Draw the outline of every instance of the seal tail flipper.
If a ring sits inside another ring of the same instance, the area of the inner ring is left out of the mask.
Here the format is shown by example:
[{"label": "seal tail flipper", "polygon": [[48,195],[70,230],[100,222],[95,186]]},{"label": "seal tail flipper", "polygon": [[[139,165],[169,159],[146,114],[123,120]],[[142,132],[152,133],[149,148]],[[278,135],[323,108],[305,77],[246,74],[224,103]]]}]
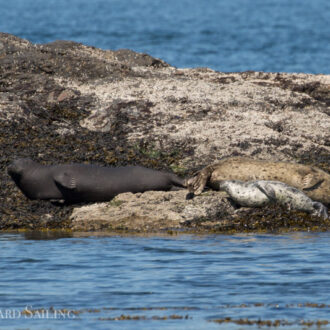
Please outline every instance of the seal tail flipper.
[{"label": "seal tail flipper", "polygon": [[271,202],[276,203],[277,201],[276,194],[274,190],[271,186],[267,184],[263,187],[258,183],[256,183],[256,187],[263,193],[264,193]]},{"label": "seal tail flipper", "polygon": [[319,202],[313,202],[313,207],[315,210],[316,211],[312,213],[318,216],[318,217],[322,217],[324,219],[328,219],[329,217],[327,208],[321,203]]},{"label": "seal tail flipper", "polygon": [[194,186],[196,196],[202,193],[207,183],[209,176],[204,174],[205,173],[200,173],[200,174],[196,183]]},{"label": "seal tail flipper", "polygon": [[63,172],[59,174],[54,176],[54,181],[59,185],[67,189],[68,189],[72,190],[76,188],[76,181],[74,177],[66,172]]},{"label": "seal tail flipper", "polygon": [[202,171],[201,171],[191,178],[187,180],[186,181],[186,186],[188,189],[190,193],[195,193],[193,194],[197,195],[201,194],[204,189],[209,178],[209,174]]},{"label": "seal tail flipper", "polygon": [[190,193],[194,193],[195,191],[195,187],[198,177],[196,176],[193,177],[188,179],[187,178],[185,183]]},{"label": "seal tail flipper", "polygon": [[173,174],[172,176],[171,174],[171,183],[175,186],[185,188],[186,186],[186,180],[180,178]]}]

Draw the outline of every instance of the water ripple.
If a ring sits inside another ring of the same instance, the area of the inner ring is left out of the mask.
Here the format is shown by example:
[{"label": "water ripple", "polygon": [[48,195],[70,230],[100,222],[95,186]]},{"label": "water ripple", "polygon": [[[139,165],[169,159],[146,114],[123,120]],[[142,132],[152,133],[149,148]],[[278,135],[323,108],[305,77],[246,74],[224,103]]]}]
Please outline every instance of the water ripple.
[{"label": "water ripple", "polygon": [[[63,308],[78,312],[81,327],[108,328],[112,319],[121,319],[126,329],[135,328],[137,321],[144,328],[176,328],[183,325],[188,329],[220,327],[207,321],[226,317],[234,319],[239,318],[277,320],[295,322],[300,319],[316,321],[329,319],[330,271],[328,246],[330,233],[297,233],[284,235],[229,235],[162,237],[105,237],[85,238],[59,237],[43,239],[39,237],[20,234],[0,234],[0,240],[3,247],[1,254],[0,315],[7,309],[24,309],[27,305],[37,309]],[[49,320],[31,320],[23,327],[38,328],[52,328],[53,323]],[[20,328],[22,324],[18,318],[11,320],[1,320],[3,326]],[[74,329],[77,323],[66,319],[65,328]],[[136,317],[135,322],[124,320]],[[100,310],[96,312],[84,312],[84,310]],[[230,326],[236,328],[234,320]],[[176,306],[177,311],[169,311]]]},{"label": "water ripple", "polygon": [[69,2],[64,0],[12,0],[1,2],[1,10],[0,31],[11,33],[38,43],[67,39],[106,49],[114,49],[127,48],[161,58],[177,67],[209,67],[219,71],[232,72],[249,70],[279,72],[330,73],[329,59],[330,47],[329,39],[330,31],[330,3],[326,0],[271,0],[267,1],[259,0],[251,1],[241,0],[229,1],[209,0],[207,6],[203,1],[191,0],[170,0],[164,1],[146,0],[114,1],[104,0],[73,0]]}]

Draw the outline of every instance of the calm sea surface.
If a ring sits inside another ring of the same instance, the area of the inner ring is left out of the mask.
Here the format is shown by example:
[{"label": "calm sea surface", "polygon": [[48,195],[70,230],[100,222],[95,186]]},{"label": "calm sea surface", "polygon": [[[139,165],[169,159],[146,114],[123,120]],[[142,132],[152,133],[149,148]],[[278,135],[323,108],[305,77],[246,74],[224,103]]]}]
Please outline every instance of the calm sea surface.
[{"label": "calm sea surface", "polygon": [[[297,233],[285,235],[229,235],[160,237],[60,237],[48,238],[25,234],[0,234],[1,251],[0,304],[0,329],[22,328],[39,329],[118,329],[216,329],[220,328],[245,329],[233,323],[219,325],[211,320],[229,317],[235,320],[242,318],[253,320],[281,320],[292,324],[295,330],[301,320],[330,320],[330,264],[329,243],[330,233]],[[112,320],[121,317],[139,318],[135,320]]]},{"label": "calm sea surface", "polygon": [[14,34],[37,43],[43,43],[60,39],[73,40],[105,49],[129,48],[141,52],[146,52],[179,67],[207,66],[220,71],[237,71],[254,70],[283,72],[330,73],[330,0],[165,0],[9,0],[0,0],[0,31]]}]

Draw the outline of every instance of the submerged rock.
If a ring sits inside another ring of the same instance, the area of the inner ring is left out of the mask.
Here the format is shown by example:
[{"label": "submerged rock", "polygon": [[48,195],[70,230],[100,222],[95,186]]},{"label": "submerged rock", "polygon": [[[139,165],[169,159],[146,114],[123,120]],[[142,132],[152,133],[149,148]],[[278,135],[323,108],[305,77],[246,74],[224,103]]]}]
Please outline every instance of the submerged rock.
[{"label": "submerged rock", "polygon": [[[1,191],[0,192],[0,229],[31,228],[71,228],[85,230],[120,227],[143,231],[173,228],[185,229],[194,227],[217,229],[223,221],[233,225],[238,214],[247,212],[250,223],[256,224],[262,213],[274,216],[274,222],[267,226],[272,230],[280,217],[285,218],[287,213],[255,209],[235,211],[218,192],[207,192],[192,201],[184,200],[185,192],[148,192],[139,196],[125,195],[125,203],[130,207],[116,209],[116,220],[106,211],[106,206],[94,205],[81,207],[87,213],[83,219],[81,209],[70,206],[60,207],[44,202],[27,200],[17,189],[6,173],[6,168],[14,156],[30,157],[45,164],[79,162],[115,165],[137,164],[153,168],[173,171],[182,176],[186,176],[226,156],[245,155],[263,159],[296,161],[315,165],[329,172],[330,166],[330,119],[330,75],[267,73],[261,72],[221,73],[206,68],[178,69],[158,59],[128,50],[106,51],[69,41],[58,41],[47,44],[37,45],[9,34],[0,33],[0,168]],[[258,226],[239,220],[242,226],[236,228],[257,230]],[[101,212],[104,225],[93,216],[96,211]],[[153,205],[157,212],[147,212],[148,204]],[[133,210],[146,222],[134,219]],[[134,203],[141,204],[139,210],[135,209]],[[263,230],[268,228],[264,224],[259,226]],[[169,201],[159,202],[164,197]]]}]

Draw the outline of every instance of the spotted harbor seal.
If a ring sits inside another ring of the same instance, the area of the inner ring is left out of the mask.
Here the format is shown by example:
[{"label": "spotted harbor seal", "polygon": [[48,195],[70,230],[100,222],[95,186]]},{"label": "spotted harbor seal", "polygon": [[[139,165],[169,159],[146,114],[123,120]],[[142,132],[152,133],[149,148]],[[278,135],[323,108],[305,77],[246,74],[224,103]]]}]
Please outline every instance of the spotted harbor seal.
[{"label": "spotted harbor seal", "polygon": [[9,174],[26,197],[30,199],[51,200],[56,201],[63,200],[67,203],[92,202],[98,202],[111,200],[115,195],[125,192],[130,192],[134,193],[152,190],[159,190],[164,191],[169,190],[173,187],[184,187],[183,181],[175,175],[138,166],[114,167],[105,167],[93,165],[79,164],[49,165],[51,166],[42,165],[28,158],[21,158],[14,161],[8,168]]},{"label": "spotted harbor seal", "polygon": [[275,203],[287,206],[291,209],[303,211],[327,219],[328,217],[327,208],[322,203],[314,201],[301,191],[282,182],[261,180],[245,182],[234,180],[228,180],[224,181],[221,181],[219,185],[219,190],[227,192],[231,199],[241,206],[252,207],[261,207],[271,203]]},{"label": "spotted harbor seal", "polygon": [[261,180],[270,180],[283,182],[302,191],[312,199],[330,205],[330,174],[316,167],[294,163],[257,160],[246,157],[233,157],[224,159],[217,163],[208,166],[198,172],[191,178],[187,180],[186,184],[190,193],[197,195],[202,192],[206,184],[215,190],[219,190],[219,183],[223,180],[238,180],[242,181]]}]

